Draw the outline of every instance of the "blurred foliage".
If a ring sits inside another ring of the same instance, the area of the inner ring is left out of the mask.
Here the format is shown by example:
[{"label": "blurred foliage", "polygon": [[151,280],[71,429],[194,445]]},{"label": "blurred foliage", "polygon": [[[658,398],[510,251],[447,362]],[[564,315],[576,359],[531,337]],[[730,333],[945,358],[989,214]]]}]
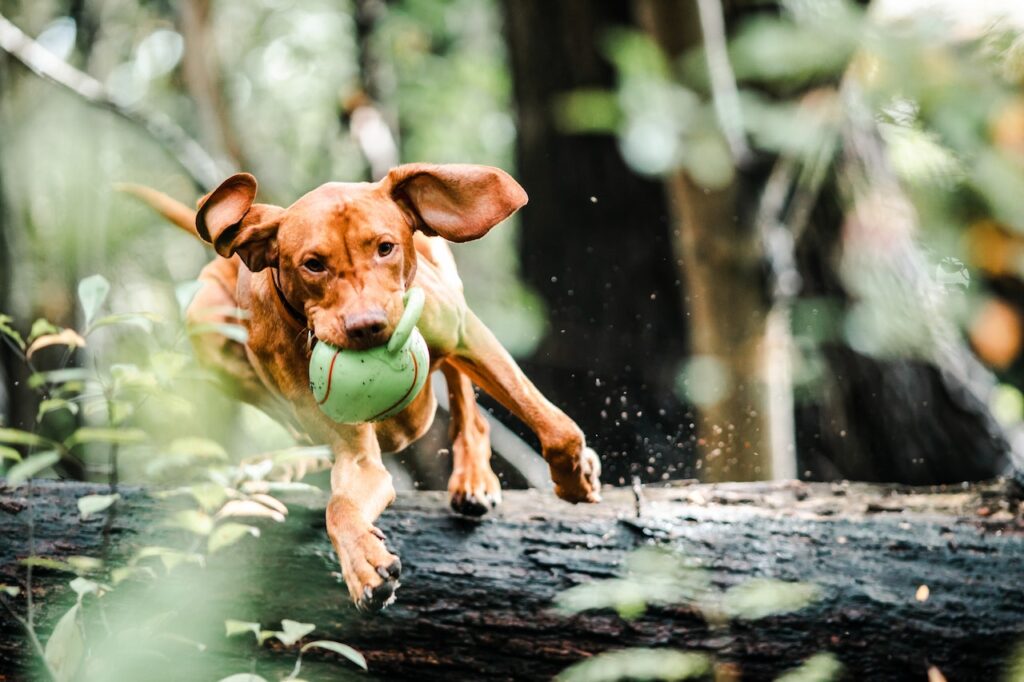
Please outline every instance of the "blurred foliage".
[{"label": "blurred foliage", "polygon": [[[170,309],[168,282],[193,278],[212,253],[171,230],[158,217],[112,190],[116,182],[128,180],[158,188],[192,204],[199,194],[164,150],[131,123],[91,107],[6,58],[0,66],[4,93],[0,116],[7,134],[0,149],[0,175],[6,208],[4,234],[13,261],[8,281],[17,282],[8,311],[20,320],[42,316],[65,325],[73,323],[72,286],[85,272],[107,273],[124,308],[166,314]],[[367,166],[347,129],[346,103],[362,86],[353,5],[316,1],[293,6],[273,0],[213,2],[209,30],[214,51],[201,56],[220,83],[228,118],[267,200],[287,205],[325,180],[366,180]],[[494,2],[408,2],[389,5],[374,27],[367,46],[388,68],[390,83],[382,89],[383,109],[395,112],[403,160],[488,163],[512,170],[513,125],[504,50]],[[164,114],[181,125],[220,159],[225,177],[232,168],[217,139],[210,139],[184,74],[185,44],[178,7],[127,0],[78,3],[72,17],[63,3],[2,1],[0,11],[53,52],[98,79],[119,105]],[[470,303],[514,353],[528,352],[537,342],[544,320],[540,302],[518,282],[514,220],[481,242],[455,248]]]},{"label": "blurred foliage", "polygon": [[[783,0],[779,13],[758,13],[732,30],[726,49],[738,92],[737,118],[753,154],[797,164],[796,194],[812,198],[829,167],[841,174],[849,169],[849,153],[843,150],[863,108],[884,142],[885,161],[911,202],[906,216],[849,177],[857,196],[845,196],[847,216],[863,210],[880,224],[870,226],[874,251],[847,261],[841,275],[856,303],[845,310],[836,301],[796,300],[793,316],[797,397],[811,397],[824,367],[817,350],[821,343],[841,341],[860,352],[886,357],[917,357],[935,352],[935,328],[949,322],[960,327],[984,359],[1005,381],[1024,386],[1021,299],[993,309],[1006,290],[991,288],[995,279],[1024,280],[1024,253],[1018,243],[1024,226],[1024,203],[1018,200],[1024,177],[1024,25],[998,16],[998,2],[976,16],[968,12],[902,9],[898,3],[875,3],[870,12],[847,0]],[[736,159],[722,131],[703,46],[693,48],[670,60],[645,32],[618,29],[607,36],[604,48],[617,73],[618,85],[612,93],[587,89],[567,94],[558,104],[559,121],[566,130],[581,134],[616,133],[623,156],[638,173],[660,176],[683,168],[697,184],[713,191],[730,185],[744,160]],[[906,264],[888,262],[906,228],[924,249],[931,292],[906,285]],[[687,374],[680,375],[681,395],[696,401]],[[729,387],[698,382],[713,400]],[[1001,416],[1009,415],[1005,392],[999,395]]]},{"label": "blurred foliage", "polygon": [[[149,529],[152,544],[141,545],[124,563],[106,564],[92,557],[70,557],[62,561],[43,556],[27,556],[22,565],[77,575],[68,583],[77,598],[44,641],[43,662],[53,680],[142,679],[153,662],[188,652],[188,666],[209,671],[224,666],[223,659],[202,656],[216,635],[216,624],[227,621],[226,637],[238,633],[238,622],[219,612],[212,595],[230,593],[231,588],[204,571],[206,566],[232,545],[262,535],[256,521],[284,523],[289,511],[282,497],[304,505],[321,501],[327,492],[295,478],[330,461],[327,447],[290,447],[268,451],[268,424],[248,430],[264,451],[245,457],[206,437],[192,435],[203,420],[201,394],[216,390],[211,379],[179,348],[194,331],[151,314],[104,314],[112,286],[100,275],[84,278],[77,288],[83,326],[81,333],[38,320],[28,340],[6,327],[0,333],[31,368],[29,384],[43,396],[40,409],[48,434],[0,427],[0,440],[8,485],[20,486],[31,478],[57,471],[84,471],[110,479],[110,492],[84,495],[76,501],[82,521],[117,513],[119,482],[127,479],[163,483],[155,496],[166,500],[169,512]],[[260,643],[271,636],[298,654],[291,678],[298,679],[303,655],[311,649],[331,651],[366,669],[361,654],[338,641],[312,640],[296,646],[314,630],[314,625],[284,619],[280,630],[263,630],[253,623]],[[142,363],[112,362],[94,350],[90,367],[66,368],[70,355],[111,329],[126,329],[140,337]],[[37,370],[29,350],[48,337],[52,340],[39,355],[60,353],[62,360],[54,369]],[[20,596],[19,585],[1,585],[0,600]],[[60,436],[50,420],[62,417]],[[65,417],[82,415],[83,425]],[[186,306],[191,296],[183,294],[179,303]],[[279,438],[286,446],[291,440],[282,433]],[[239,327],[226,333],[245,335]]]},{"label": "blurred foliage", "polygon": [[[252,519],[285,520],[285,494],[308,499],[322,492],[296,479],[328,458],[323,448],[299,448],[285,430],[251,407],[237,408],[215,390],[213,379],[193,363],[180,313],[195,292],[193,278],[211,254],[109,188],[127,178],[193,202],[198,191],[167,154],[135,126],[34,77],[7,58],[0,65],[0,154],[10,306],[0,317],[0,337],[26,365],[39,406],[33,429],[0,428],[0,455],[9,485],[56,474],[163,484],[178,506],[160,526],[174,541],[146,546],[122,566],[105,566],[88,557],[27,557],[26,564],[70,572],[75,600],[47,639],[44,657],[59,679],[139,679],[156,655],[204,650],[206,641],[253,632],[258,646],[272,638],[300,655],[311,647],[332,650],[359,665],[362,657],[338,642],[311,641],[297,648],[313,625],[285,619],[278,630],[208,609],[188,616],[202,631],[175,630],[174,608],[188,592],[190,604],[225,586],[191,579],[221,551],[260,535]],[[803,190],[836,158],[851,112],[844,88],[857,89],[886,144],[887,160],[910,198],[948,315],[967,330],[992,296],[985,285],[997,277],[1024,278],[1024,203],[1018,201],[1024,173],[1024,39],[1019,26],[997,23],[969,37],[930,14],[891,22],[841,0],[785,0],[781,13],[761,16],[739,27],[728,46],[745,138],[757,153],[782,156],[798,165]],[[366,44],[361,46],[350,1],[217,0],[211,19],[213,50],[228,115],[267,199],[287,204],[322,181],[367,179],[367,165],[348,132],[344,104],[366,85],[359,67],[361,49],[376,57],[375,96],[396,131],[404,160],[465,161],[512,167],[511,90],[495,2],[408,0],[388,4]],[[645,34],[625,29],[609,33],[603,47],[620,80],[614,92],[589,89],[568,93],[556,104],[560,125],[582,134],[615,132],[624,158],[640,173],[659,177],[681,167],[708,190],[727,186],[736,178],[736,163],[713,106],[706,56],[699,48],[669,60]],[[103,82],[119,106],[162,112],[209,145],[228,173],[230,161],[207,132],[183,74],[185,45],[176,6],[135,0],[89,0],[70,6],[54,1],[0,0],[0,11],[52,52]],[[720,590],[703,571],[674,555],[647,549],[629,559],[624,577],[578,586],[558,597],[562,612],[611,608],[624,618],[638,618],[648,609],[684,605],[717,627],[803,608],[821,597],[813,586],[764,579]],[[840,334],[853,348],[878,353],[905,352],[919,343],[920,327],[906,326],[884,280],[872,291],[871,270],[855,271],[861,304],[847,313],[831,300],[800,300],[793,311],[797,387],[810,389],[823,371],[816,347]],[[545,324],[539,302],[516,279],[515,231],[510,224],[482,241],[456,249],[469,301],[513,352],[529,353]],[[680,679],[708,674],[715,662],[705,654],[659,650],[623,650],[594,657],[565,672],[561,680]],[[827,680],[840,674],[836,658],[822,653],[782,676],[783,680]],[[698,403],[714,367],[696,357],[680,378],[680,394]],[[115,512],[120,498],[113,484],[108,493],[82,497],[77,505],[83,519]],[[995,413],[1006,422],[1019,421],[1024,405],[1017,388],[996,391]],[[140,612],[104,610],[105,601],[125,588],[141,589]],[[1004,379],[1024,384],[1018,355],[1005,353]],[[0,599],[19,598],[20,587],[0,584]],[[166,578],[189,571],[188,590]],[[240,339],[243,328],[220,330]],[[1018,655],[1010,679],[1020,678]]]},{"label": "blurred foliage", "polygon": [[618,680],[662,680],[669,681],[701,678],[707,675],[711,669],[709,658],[703,654],[660,649],[647,649],[637,648],[609,652],[597,655],[573,666],[556,677],[557,682],[614,682]]},{"label": "blurred foliage", "polygon": [[[678,553],[649,545],[634,552],[624,560],[622,577],[583,583],[560,593],[555,599],[556,607],[561,613],[572,614],[594,609],[612,609],[622,618],[629,620],[641,617],[648,608],[688,607],[700,615],[714,628],[727,628],[730,620],[755,620],[802,609],[819,600],[821,591],[814,585],[770,579],[754,579],[723,590],[712,584],[707,572]],[[677,680],[706,677],[715,665],[713,657],[704,653],[659,649],[632,648],[598,654],[567,669],[556,679],[595,682],[618,680]],[[788,680],[832,680],[838,678],[842,667],[832,655],[827,653],[816,656],[779,679]]]},{"label": "blurred foliage", "polygon": [[[144,547],[124,565],[108,566],[84,557],[81,564],[31,556],[31,565],[82,574],[71,585],[79,597],[45,640],[45,663],[62,679],[139,679],[152,661],[171,656],[200,656],[217,635],[212,625],[232,620],[202,597],[231,589],[203,577],[203,567],[232,545],[261,535],[252,519],[286,520],[285,496],[306,504],[324,494],[320,487],[296,480],[330,462],[326,447],[298,447],[290,434],[259,411],[222,396],[213,377],[194,363],[187,337],[208,330],[184,327],[182,312],[198,289],[194,278],[211,253],[112,189],[123,179],[155,187],[191,203],[199,193],[171,155],[139,127],[31,74],[11,58],[0,61],[0,98],[3,243],[10,266],[0,335],[30,378],[15,400],[39,403],[38,415],[23,431],[0,424],[0,459],[9,485],[53,475],[111,481],[111,492],[85,496],[77,502],[82,520],[117,513],[118,483],[144,482],[162,485],[174,511],[153,530],[161,542]],[[403,160],[486,163],[513,170],[510,86],[495,2],[389,2],[361,44],[354,3],[217,0],[209,17],[210,53],[197,56],[222,92],[227,124],[237,133],[249,169],[260,179],[263,199],[286,204],[325,180],[368,180],[368,165],[348,131],[347,104],[374,77],[379,106],[393,123]],[[211,129],[185,73],[188,39],[180,5],[120,0],[74,3],[1,1],[0,12],[51,52],[100,81],[117,107],[163,114],[179,124],[217,158],[226,177],[235,162]],[[515,222],[479,243],[454,248],[470,303],[514,353],[532,349],[542,329],[544,311],[516,276]],[[312,648],[329,650],[365,667],[360,654],[334,641],[298,642],[313,628],[295,620],[264,632],[299,655],[291,677],[298,679],[303,654]],[[383,66],[374,74],[360,73],[361,50]],[[22,588],[6,584],[3,598],[18,598]],[[244,341],[243,327],[216,330]],[[177,612],[180,603],[203,605],[190,614]],[[129,612],[110,604],[122,598],[135,605]],[[177,577],[188,572],[187,600]]]}]

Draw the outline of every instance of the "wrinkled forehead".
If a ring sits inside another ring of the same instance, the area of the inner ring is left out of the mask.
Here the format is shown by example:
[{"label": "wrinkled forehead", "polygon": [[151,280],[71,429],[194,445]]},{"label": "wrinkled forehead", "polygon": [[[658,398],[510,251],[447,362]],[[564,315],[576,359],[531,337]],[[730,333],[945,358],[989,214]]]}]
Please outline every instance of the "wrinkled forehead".
[{"label": "wrinkled forehead", "polygon": [[306,194],[288,208],[281,222],[282,231],[299,232],[308,237],[313,234],[326,238],[332,236],[366,236],[388,227],[397,228],[404,222],[404,217],[398,206],[386,195],[378,184],[364,183],[326,183]]}]

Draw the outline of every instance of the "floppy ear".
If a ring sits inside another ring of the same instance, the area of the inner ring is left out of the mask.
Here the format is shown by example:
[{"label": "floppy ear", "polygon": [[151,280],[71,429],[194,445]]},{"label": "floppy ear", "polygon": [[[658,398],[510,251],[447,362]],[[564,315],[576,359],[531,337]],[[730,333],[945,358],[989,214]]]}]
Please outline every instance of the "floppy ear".
[{"label": "floppy ear", "polygon": [[240,173],[230,177],[214,190],[199,201],[196,217],[196,226],[199,236],[213,245],[218,254],[227,258],[236,253],[253,273],[277,264],[277,253],[276,238],[279,218],[284,209],[271,205],[254,203],[258,185],[254,177],[247,173]]},{"label": "floppy ear", "polygon": [[465,242],[483,237],[490,229],[527,203],[528,197],[522,187],[507,173],[497,168],[486,166],[459,164],[438,165],[414,163],[400,166],[391,170],[383,182],[394,200],[412,211],[417,220],[417,228],[455,242]]}]

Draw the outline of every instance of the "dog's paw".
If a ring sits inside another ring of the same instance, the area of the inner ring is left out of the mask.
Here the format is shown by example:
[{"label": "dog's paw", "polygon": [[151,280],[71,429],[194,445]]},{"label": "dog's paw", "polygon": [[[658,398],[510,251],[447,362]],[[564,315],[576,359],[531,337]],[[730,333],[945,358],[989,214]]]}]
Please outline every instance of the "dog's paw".
[{"label": "dog's paw", "polygon": [[481,517],[501,503],[501,491],[500,482],[489,466],[486,470],[474,472],[461,471],[453,474],[448,485],[450,505],[455,512],[462,515],[474,517]]},{"label": "dog's paw", "polygon": [[584,446],[577,457],[573,461],[571,466],[557,469],[553,466],[551,470],[552,478],[555,484],[555,492],[558,497],[571,503],[595,503],[600,501],[600,480],[601,466],[599,457],[591,448]]},{"label": "dog's paw", "polygon": [[355,606],[362,611],[379,611],[395,601],[395,593],[400,584],[401,562],[399,558],[389,552],[385,546],[385,535],[372,525],[367,531],[345,543],[345,547],[339,551],[342,572]]}]

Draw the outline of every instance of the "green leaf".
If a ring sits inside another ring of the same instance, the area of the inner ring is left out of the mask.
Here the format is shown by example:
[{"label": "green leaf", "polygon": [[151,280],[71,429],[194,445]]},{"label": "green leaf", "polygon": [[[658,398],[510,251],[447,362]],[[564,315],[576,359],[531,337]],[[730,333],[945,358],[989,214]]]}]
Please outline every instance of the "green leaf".
[{"label": "green leaf", "polygon": [[159,558],[166,571],[169,572],[182,563],[192,563],[201,566],[205,565],[205,559],[201,554],[186,552],[171,548],[156,546],[148,546],[140,549],[133,557],[130,562],[133,566],[143,560],[154,557]]},{"label": "green leaf", "polygon": [[797,668],[791,670],[776,678],[775,682],[831,682],[840,678],[843,668],[841,663],[832,653],[824,652],[812,656]]},{"label": "green leaf", "polygon": [[115,586],[127,579],[138,574],[142,574],[150,578],[157,578],[156,574],[149,566],[125,566],[116,568],[111,571],[111,581]]},{"label": "green leaf", "polygon": [[7,483],[11,486],[17,486],[31,478],[36,474],[56,464],[60,459],[60,455],[54,451],[48,451],[33,455],[11,467],[7,474]]},{"label": "green leaf", "polygon": [[64,369],[33,373],[30,377],[28,385],[32,388],[38,388],[46,384],[65,384],[77,381],[88,381],[95,378],[95,371],[83,368],[68,368]]},{"label": "green leaf", "polygon": [[44,318],[37,318],[32,326],[28,339],[29,343],[40,336],[48,334],[54,334],[59,332],[60,328]]},{"label": "green leaf", "polygon": [[632,648],[598,654],[570,667],[555,678],[556,682],[616,682],[620,680],[661,680],[670,681],[704,677],[711,671],[711,660],[703,654],[663,649]]},{"label": "green leaf", "polygon": [[39,446],[54,445],[52,441],[32,433],[18,429],[8,428],[0,428],[0,443],[4,443],[33,446]]},{"label": "green leaf", "polygon": [[276,464],[286,464],[313,459],[325,461],[330,461],[332,458],[332,453],[329,446],[321,446],[297,446],[270,452],[265,454]]},{"label": "green leaf", "polygon": [[[848,62],[850,55],[856,48],[860,26],[858,17],[850,11],[845,19],[836,18],[835,22],[825,30],[795,25],[787,21],[766,18],[754,19],[743,24],[730,42],[729,50],[736,76],[740,80],[798,85],[816,78],[827,77],[841,72]],[[833,3],[844,7],[846,3]]]},{"label": "green leaf", "polygon": [[129,363],[117,363],[110,366],[110,371],[116,390],[136,389],[143,390],[158,387],[158,382],[154,372],[140,369],[137,365]]},{"label": "green leaf", "polygon": [[212,554],[235,543],[245,536],[259,537],[260,531],[257,527],[231,522],[227,522],[216,527],[212,532],[208,540],[208,552]]},{"label": "green leaf", "polygon": [[222,461],[228,460],[228,455],[223,446],[213,440],[199,437],[187,437],[173,440],[166,449],[170,452],[176,454],[186,454],[193,457],[204,459],[212,459]]},{"label": "green leaf", "polygon": [[264,677],[251,673],[237,673],[221,679],[217,682],[267,682]]},{"label": "green leaf", "polygon": [[81,577],[77,577],[68,583],[70,586],[80,599],[87,594],[94,594],[98,592],[100,588],[99,584],[91,580]]},{"label": "green leaf", "polygon": [[90,427],[82,427],[75,431],[69,438],[65,440],[64,445],[69,449],[85,443],[102,442],[123,445],[140,443],[146,440],[146,433],[139,429],[125,429]]},{"label": "green leaf", "polygon": [[625,565],[628,575],[623,578],[616,578],[580,584],[560,593],[556,598],[557,608],[567,613],[576,613],[591,609],[612,608],[622,617],[627,619],[636,618],[644,613],[648,605],[666,605],[692,602],[708,589],[708,577],[705,573],[686,565],[679,555],[657,549],[650,548],[637,551],[627,557]]},{"label": "green leaf", "polygon": [[243,344],[247,343],[248,337],[248,332],[246,328],[240,325],[227,323],[201,323],[194,325],[190,325],[188,329],[188,334],[194,336],[204,334],[219,334],[237,342]]},{"label": "green leaf", "polygon": [[213,482],[206,482],[193,485],[188,488],[189,492],[204,511],[212,512],[219,508],[228,497],[227,489],[223,485]]},{"label": "green leaf", "polygon": [[96,274],[81,280],[78,287],[78,297],[81,304],[84,316],[85,326],[88,326],[105,301],[110,291],[110,284],[103,276]]},{"label": "green leaf", "polygon": [[120,498],[119,494],[115,493],[113,494],[100,494],[88,495],[78,498],[77,503],[82,520],[86,520],[92,515],[106,510]]},{"label": "green leaf", "polygon": [[18,331],[11,326],[12,319],[9,315],[0,314],[0,334],[9,337],[23,352],[26,347],[25,341],[24,340]]},{"label": "green leaf", "polygon": [[287,646],[294,644],[315,629],[315,624],[303,623],[287,619],[281,620],[282,630],[273,634],[276,638]]},{"label": "green leaf", "polygon": [[593,88],[581,88],[567,92],[556,99],[555,104],[556,125],[559,129],[573,134],[596,133],[614,133],[620,125],[622,116],[616,93],[608,90]]},{"label": "green leaf", "polygon": [[1006,678],[1007,682],[1024,682],[1024,643],[1018,643],[1008,660]]},{"label": "green leaf", "polygon": [[295,481],[245,481],[241,486],[244,492],[251,493],[263,491],[283,494],[292,493],[303,493],[301,500],[294,500],[300,504],[315,501],[317,497],[326,494],[324,490],[316,486],[306,483]]},{"label": "green leaf", "polygon": [[151,333],[153,329],[153,323],[161,321],[160,317],[152,313],[140,312],[135,313],[123,313],[104,316],[96,320],[88,329],[89,333],[104,327],[116,325],[134,326],[140,329],[146,333]]},{"label": "green leaf", "polygon": [[671,71],[664,52],[659,47],[651,36],[643,31],[622,28],[609,30],[603,41],[603,50],[614,64],[621,78],[653,78],[664,80],[671,78]]},{"label": "green leaf", "polygon": [[193,509],[187,509],[176,512],[165,524],[170,527],[180,528],[195,534],[203,536],[208,536],[213,528],[213,521],[210,516],[201,511]]},{"label": "green leaf", "polygon": [[723,597],[723,606],[727,615],[734,618],[751,620],[798,610],[816,601],[820,595],[820,589],[813,584],[766,579],[754,579],[735,586],[727,590]]},{"label": "green leaf", "polygon": [[84,643],[78,621],[80,603],[76,602],[59,620],[45,646],[44,658],[56,675],[58,682],[65,682],[73,679],[78,669],[84,653]]},{"label": "green leaf", "polygon": [[0,583],[0,592],[1,592],[11,597],[17,597],[21,592],[21,588],[17,586],[8,585]]},{"label": "green leaf", "polygon": [[31,556],[19,561],[21,565],[75,573],[77,573],[76,569],[69,563],[57,560],[39,556]]},{"label": "green leaf", "polygon": [[163,384],[167,384],[173,382],[181,375],[183,371],[190,367],[192,360],[187,354],[168,351],[159,351],[151,355],[149,365],[156,380]]},{"label": "green leaf", "polygon": [[233,619],[229,619],[224,621],[227,638],[248,632],[252,632],[258,641],[260,637],[260,624],[255,622],[243,621]]},{"label": "green leaf", "polygon": [[66,562],[75,572],[80,574],[85,573],[93,573],[103,569],[103,561],[99,559],[92,557],[78,555],[66,556]]},{"label": "green leaf", "polygon": [[70,401],[59,398],[52,398],[41,401],[37,413],[37,420],[41,420],[47,413],[59,410],[66,409],[72,414],[77,414],[79,410],[79,405]]},{"label": "green leaf", "polygon": [[49,334],[38,337],[29,345],[25,353],[27,359],[31,359],[33,355],[41,349],[52,346],[64,346],[69,349],[86,346],[86,340],[74,330],[66,328],[55,334]]},{"label": "green leaf", "polygon": [[11,460],[15,462],[18,462],[22,461],[22,456],[18,451],[13,448],[4,446],[0,446],[0,461],[5,460]]},{"label": "green leaf", "polygon": [[350,646],[337,642],[326,640],[318,640],[305,644],[299,651],[303,653],[312,648],[316,648],[328,650],[338,654],[344,657],[364,670],[368,669],[367,668],[366,660],[362,654]]},{"label": "green leaf", "polygon": [[175,288],[175,295],[179,308],[180,313],[184,316],[186,310],[192,301],[204,285],[204,282],[197,280],[192,280],[180,283]]}]

